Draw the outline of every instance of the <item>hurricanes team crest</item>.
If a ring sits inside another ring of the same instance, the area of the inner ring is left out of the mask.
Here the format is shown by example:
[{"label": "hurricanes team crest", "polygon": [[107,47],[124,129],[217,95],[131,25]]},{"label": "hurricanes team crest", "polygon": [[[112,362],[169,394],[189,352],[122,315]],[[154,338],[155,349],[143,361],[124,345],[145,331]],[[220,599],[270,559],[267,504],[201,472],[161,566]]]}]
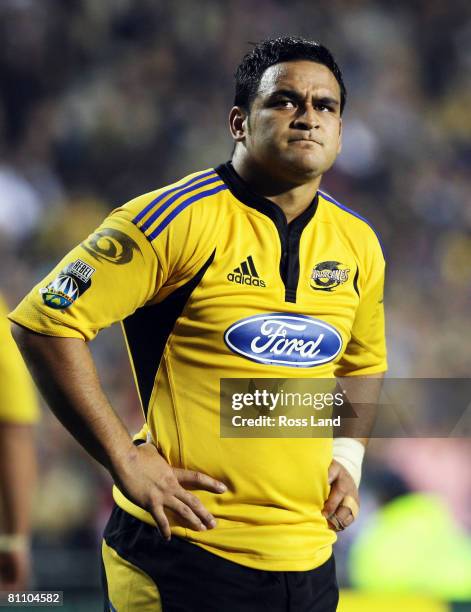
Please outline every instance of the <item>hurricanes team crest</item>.
[{"label": "hurricanes team crest", "polygon": [[71,306],[81,294],[83,294],[91,285],[91,277],[96,270],[80,259],[68,265],[50,284],[39,290],[45,304],[54,309],[63,310]]},{"label": "hurricanes team crest", "polygon": [[348,280],[350,270],[338,261],[325,261],[315,265],[312,271],[310,282],[311,288],[315,290],[328,291],[332,291],[341,284],[346,282]]}]

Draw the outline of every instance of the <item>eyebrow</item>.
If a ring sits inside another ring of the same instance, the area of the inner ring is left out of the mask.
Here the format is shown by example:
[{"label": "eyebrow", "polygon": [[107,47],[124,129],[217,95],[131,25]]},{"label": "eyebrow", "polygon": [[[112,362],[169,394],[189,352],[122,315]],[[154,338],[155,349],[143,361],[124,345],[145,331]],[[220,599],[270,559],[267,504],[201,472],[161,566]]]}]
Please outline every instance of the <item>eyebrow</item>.
[{"label": "eyebrow", "polygon": [[[269,100],[275,98],[279,96],[284,96],[300,101],[304,100],[304,96],[302,96],[298,91],[287,88],[284,88],[273,91],[268,97]],[[319,103],[336,107],[340,106],[339,100],[330,96],[321,96],[317,97],[314,97],[316,103]]]}]

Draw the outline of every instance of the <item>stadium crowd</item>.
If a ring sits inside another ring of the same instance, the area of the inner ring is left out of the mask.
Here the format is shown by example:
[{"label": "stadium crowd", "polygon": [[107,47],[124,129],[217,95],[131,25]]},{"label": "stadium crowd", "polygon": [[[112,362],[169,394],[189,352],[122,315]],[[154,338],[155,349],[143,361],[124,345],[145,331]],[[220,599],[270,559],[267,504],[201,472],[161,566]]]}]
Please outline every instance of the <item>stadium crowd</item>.
[{"label": "stadium crowd", "polygon": [[[69,248],[90,233],[108,211],[132,197],[230,158],[231,146],[226,117],[232,102],[234,69],[250,42],[278,34],[298,34],[319,40],[331,48],[343,70],[348,90],[343,150],[333,170],[326,177],[322,188],[369,219],[382,237],[388,259],[386,300],[390,377],[465,378],[469,375],[469,315],[471,304],[471,177],[468,170],[471,157],[471,88],[464,76],[470,69],[471,10],[468,2],[344,0],[313,4],[295,0],[226,1],[84,0],[4,0],[0,5],[0,290],[13,306]],[[85,455],[52,416],[45,411],[39,431],[40,477],[35,514],[35,540],[38,554],[53,554],[66,545],[84,550],[75,580],[95,580],[87,551],[96,548],[112,500],[108,479]],[[342,537],[338,549],[341,583],[348,583],[347,553],[351,544],[373,513],[387,500],[410,489],[441,494],[463,534],[471,535],[471,510],[465,499],[471,499],[471,453],[465,439],[373,441],[363,480],[364,518]],[[132,431],[140,427],[140,411],[119,328],[105,332],[92,344],[106,390]],[[44,572],[37,580],[51,587],[59,568],[52,576]],[[398,458],[416,454],[422,469]],[[69,566],[61,556],[63,574]]]}]

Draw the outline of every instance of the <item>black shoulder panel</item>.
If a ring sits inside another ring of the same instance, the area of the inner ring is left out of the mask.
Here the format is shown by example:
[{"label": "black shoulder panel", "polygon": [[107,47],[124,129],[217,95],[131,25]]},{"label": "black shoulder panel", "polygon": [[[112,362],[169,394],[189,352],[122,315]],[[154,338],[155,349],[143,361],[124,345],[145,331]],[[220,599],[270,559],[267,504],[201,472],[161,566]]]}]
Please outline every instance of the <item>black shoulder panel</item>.
[{"label": "black shoulder panel", "polygon": [[160,303],[143,307],[139,309],[123,321],[124,329],[136,375],[139,393],[146,417],[155,379],[166,343],[191,294],[200,282],[214,259],[215,255],[215,249],[208,259],[193,278],[176,290]]}]

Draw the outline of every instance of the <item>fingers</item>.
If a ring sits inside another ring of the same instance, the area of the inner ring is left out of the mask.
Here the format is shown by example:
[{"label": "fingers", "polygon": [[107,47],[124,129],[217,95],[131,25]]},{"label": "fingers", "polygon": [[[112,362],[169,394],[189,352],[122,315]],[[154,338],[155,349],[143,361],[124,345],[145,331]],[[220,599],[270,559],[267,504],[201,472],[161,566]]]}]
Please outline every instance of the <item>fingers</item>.
[{"label": "fingers", "polygon": [[179,468],[172,468],[174,475],[180,486],[173,496],[171,500],[164,505],[173,511],[183,518],[190,528],[200,531],[216,527],[216,521],[214,517],[205,507],[199,499],[185,489],[192,489],[205,490],[220,494],[228,490],[225,484],[201,472]]},{"label": "fingers", "polygon": [[205,490],[216,493],[224,493],[227,489],[225,484],[201,472],[179,468],[174,468],[174,472],[179,483],[185,488],[190,488],[202,490]]},{"label": "fingers", "polygon": [[339,475],[340,471],[341,468],[339,463],[334,460],[330,464],[328,472],[328,481],[330,485]]},{"label": "fingers", "polygon": [[212,515],[195,496],[183,489],[168,497],[163,504],[156,501],[149,510],[156,523],[161,534],[168,542],[171,538],[171,530],[169,522],[165,512],[165,508],[179,516],[179,523],[183,522],[189,528],[198,531],[203,531],[216,527],[216,521]]},{"label": "fingers", "polygon": [[167,518],[162,507],[163,506],[157,506],[151,510],[151,514],[154,519],[161,534],[168,542],[171,538],[171,531],[168,519]]},{"label": "fingers", "polygon": [[345,528],[343,524],[338,520],[335,513],[328,517],[327,521],[329,529],[330,529],[336,532],[341,531]]},{"label": "fingers", "polygon": [[336,531],[340,531],[351,525],[354,522],[355,518],[350,508],[341,504],[340,504],[331,512],[327,512],[325,506],[322,515],[327,519],[330,528]]},{"label": "fingers", "polygon": [[213,515],[209,512],[198,498],[178,485],[177,490],[167,495],[162,499],[154,504],[152,514],[158,525],[159,529],[164,537],[169,540],[171,535],[169,523],[165,513],[165,509],[170,510],[178,516],[178,522],[182,522],[190,528],[197,531],[203,531],[216,527],[216,521]]},{"label": "fingers", "polygon": [[200,531],[205,531],[207,527],[188,505],[175,497],[174,497],[165,504],[165,507],[172,511],[179,516],[179,523],[183,518],[183,523],[193,530]]},{"label": "fingers", "polygon": [[352,524],[355,518],[350,508],[341,504],[346,494],[336,490],[335,493],[330,495],[323,509],[322,514],[333,527],[337,531],[342,530]]},{"label": "fingers", "polygon": [[194,513],[201,521],[206,527],[210,529],[216,527],[216,521],[213,515],[209,512],[198,498],[194,495],[186,491],[182,488],[180,492],[174,496],[189,506]]},{"label": "fingers", "polygon": [[220,494],[226,491],[227,487],[221,482],[201,472],[171,467],[152,444],[143,444],[137,447],[137,458],[133,465],[133,470],[123,469],[114,474],[116,484],[130,500],[150,513],[155,521],[163,537],[170,541],[171,529],[166,514],[167,510],[173,512],[177,518],[177,525],[182,523],[192,529],[199,531],[210,529],[216,526],[216,522],[213,516],[204,506],[196,496],[185,490],[186,487],[209,491]]},{"label": "fingers", "polygon": [[[350,507],[351,503],[358,505],[358,490],[351,476],[345,468],[338,462],[333,460],[329,468],[328,475],[329,482],[331,485],[331,490],[322,512],[323,516],[327,519],[330,528],[336,531],[340,531],[352,524],[355,518]],[[343,501],[346,505],[341,505]],[[350,503],[347,502],[350,498]]]},{"label": "fingers", "polygon": [[335,515],[337,519],[341,524],[345,528],[354,522],[354,517],[350,509],[346,506],[340,505],[335,512]]},{"label": "fingers", "polygon": [[352,513],[349,510],[349,514],[345,519],[341,514],[340,517],[338,511],[327,517],[328,527],[334,531],[342,531],[351,525],[355,519]]},{"label": "fingers", "polygon": [[327,518],[335,512],[346,494],[346,491],[338,487],[333,487],[326,502],[325,502],[322,514]]}]

